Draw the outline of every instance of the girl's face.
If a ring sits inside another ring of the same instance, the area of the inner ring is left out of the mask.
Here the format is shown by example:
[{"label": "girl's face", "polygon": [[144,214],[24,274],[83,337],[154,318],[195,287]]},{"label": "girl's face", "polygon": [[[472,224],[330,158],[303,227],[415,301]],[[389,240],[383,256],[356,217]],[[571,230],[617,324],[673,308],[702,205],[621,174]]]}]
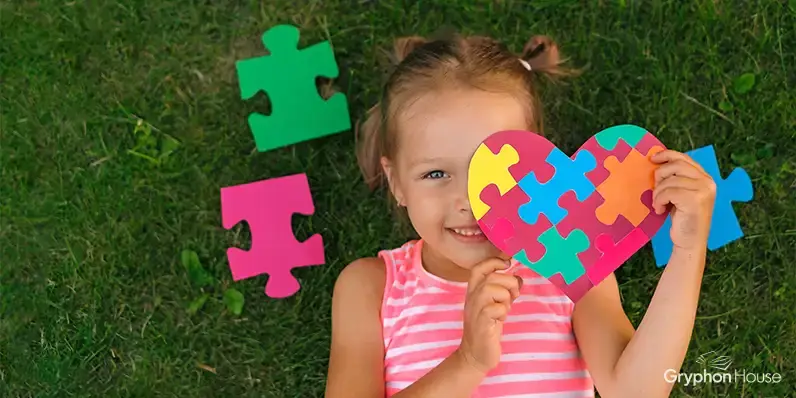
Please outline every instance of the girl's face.
[{"label": "girl's face", "polygon": [[439,256],[467,269],[489,257],[500,256],[500,251],[486,239],[473,216],[468,198],[467,184],[469,161],[480,143],[492,133],[502,130],[521,130],[526,128],[524,109],[516,98],[506,94],[492,93],[471,89],[426,94],[406,108],[398,121],[398,152],[392,162],[382,158],[382,163],[390,180],[391,188],[400,205],[405,206],[414,228],[435,256]]}]

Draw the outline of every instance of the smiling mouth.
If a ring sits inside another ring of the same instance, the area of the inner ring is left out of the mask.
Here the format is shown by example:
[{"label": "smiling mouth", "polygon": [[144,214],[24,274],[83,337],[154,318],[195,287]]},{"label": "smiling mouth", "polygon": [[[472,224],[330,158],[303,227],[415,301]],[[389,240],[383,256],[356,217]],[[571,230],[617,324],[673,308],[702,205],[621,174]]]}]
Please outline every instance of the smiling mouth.
[{"label": "smiling mouth", "polygon": [[466,237],[470,237],[480,236],[484,235],[480,228],[474,227],[469,227],[465,228],[447,228],[457,234]]}]

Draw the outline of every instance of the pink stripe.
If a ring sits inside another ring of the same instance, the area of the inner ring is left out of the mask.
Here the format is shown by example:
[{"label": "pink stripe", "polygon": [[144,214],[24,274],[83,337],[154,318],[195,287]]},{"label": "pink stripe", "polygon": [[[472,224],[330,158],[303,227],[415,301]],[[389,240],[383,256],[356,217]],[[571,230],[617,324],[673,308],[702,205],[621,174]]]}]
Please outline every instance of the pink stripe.
[{"label": "pink stripe", "polygon": [[[409,296],[411,299],[411,305],[451,304],[464,302],[463,296],[447,294],[445,293],[427,293],[419,288],[417,293]],[[405,297],[404,295],[393,291],[390,297],[398,299]],[[405,305],[392,305],[388,303],[385,307],[392,308],[405,308]],[[386,297],[384,302],[388,302]]]},{"label": "pink stripe", "polygon": [[[460,338],[430,342],[418,342],[414,344],[406,344],[396,347],[391,346],[384,361],[386,366],[409,364],[434,358],[438,355],[447,356],[460,345]],[[540,355],[553,354],[569,354],[577,351],[578,348],[574,340],[565,341],[549,340],[541,340],[535,341],[527,339],[501,342],[501,349],[504,357],[525,355],[531,353]],[[435,347],[431,344],[439,345]]]},{"label": "pink stripe", "polygon": [[[552,380],[530,381],[499,383],[501,384],[484,385],[479,388],[479,393],[485,397],[539,393],[548,393],[574,391],[584,391],[593,390],[593,385],[590,378],[584,377],[576,378],[561,380]],[[584,397],[593,395],[584,394]]]}]

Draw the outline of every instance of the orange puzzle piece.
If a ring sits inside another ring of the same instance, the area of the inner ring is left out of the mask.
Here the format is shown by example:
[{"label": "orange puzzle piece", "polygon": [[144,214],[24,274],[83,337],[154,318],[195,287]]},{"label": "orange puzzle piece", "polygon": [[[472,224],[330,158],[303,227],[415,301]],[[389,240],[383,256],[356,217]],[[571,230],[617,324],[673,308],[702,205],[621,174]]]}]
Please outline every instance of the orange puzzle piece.
[{"label": "orange puzzle piece", "polygon": [[654,146],[645,156],[634,148],[621,163],[614,155],[605,159],[604,167],[611,172],[607,179],[601,184],[595,188],[606,201],[596,209],[596,216],[599,221],[607,225],[613,224],[621,213],[634,227],[639,225],[651,211],[641,200],[641,195],[648,190],[654,189],[654,172],[659,166],[648,159],[656,153],[665,150],[659,146]]}]

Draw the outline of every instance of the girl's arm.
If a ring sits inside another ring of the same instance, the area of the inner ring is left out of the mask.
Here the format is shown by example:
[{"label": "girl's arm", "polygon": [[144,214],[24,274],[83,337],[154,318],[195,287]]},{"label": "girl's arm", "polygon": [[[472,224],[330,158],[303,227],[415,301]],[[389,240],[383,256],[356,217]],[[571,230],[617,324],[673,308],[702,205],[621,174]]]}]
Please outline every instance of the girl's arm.
[{"label": "girl's arm", "polygon": [[380,310],[385,280],[384,264],[377,259],[367,258],[355,261],[342,270],[335,284],[332,302],[332,326],[330,356],[325,396],[329,398],[358,397],[384,397],[383,361],[384,352],[380,320]]},{"label": "girl's arm", "polygon": [[577,303],[573,316],[573,324],[580,348],[598,391],[605,397],[668,397],[674,385],[665,379],[666,369],[673,369],[678,374],[691,338],[704,266],[704,253],[675,250],[661,277],[644,317],[635,332],[621,305],[617,283],[613,274],[604,280]]},{"label": "girl's arm", "polygon": [[668,397],[673,387],[666,377],[668,369],[679,373],[691,338],[705,264],[706,247],[715,196],[715,184],[699,165],[683,154],[673,151],[664,151],[652,157],[653,162],[664,164],[655,171],[656,186],[653,195],[653,207],[657,210],[668,204],[673,204],[671,236],[674,246],[670,259],[660,279],[644,317],[635,331],[623,310],[615,277],[611,274],[577,303],[573,315],[573,327],[583,356],[600,394],[606,397]]}]

